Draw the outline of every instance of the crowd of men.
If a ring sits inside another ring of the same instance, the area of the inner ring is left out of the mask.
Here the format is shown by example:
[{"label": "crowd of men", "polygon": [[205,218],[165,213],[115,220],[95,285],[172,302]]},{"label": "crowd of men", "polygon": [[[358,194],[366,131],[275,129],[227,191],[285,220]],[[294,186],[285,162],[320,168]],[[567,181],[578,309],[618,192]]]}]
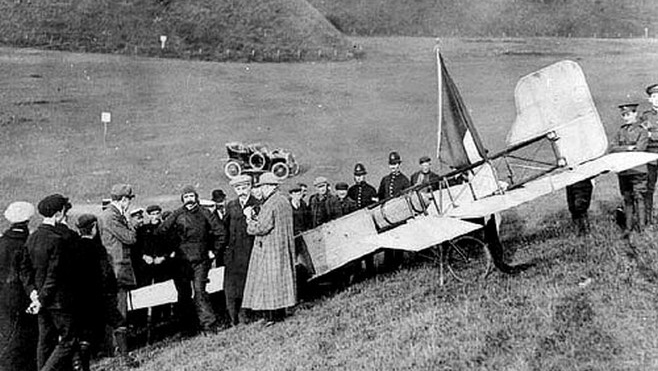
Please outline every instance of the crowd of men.
[{"label": "crowd of men", "polygon": [[[296,235],[354,211],[399,195],[411,186],[437,184],[440,177],[431,170],[431,158],[424,156],[419,159],[420,169],[409,178],[400,171],[401,157],[396,151],[388,156],[389,173],[381,179],[378,189],[366,182],[367,169],[361,162],[354,166],[354,183],[336,182],[333,187],[325,177],[317,177],[312,184],[316,192],[309,196],[307,186],[300,183],[292,186],[285,195],[275,174],[265,172],[256,179],[249,175],[239,175],[228,182],[236,197],[229,200],[222,189],[213,190],[210,202],[203,202],[194,187],[185,185],[180,194],[181,207],[166,212],[160,205],[150,205],[145,209],[130,209],[135,193],[129,184],[114,185],[100,215],[83,214],[72,220],[67,217],[72,203],[62,194],[52,194],[40,200],[37,206],[21,201],[10,204],[3,214],[11,225],[0,238],[0,306],[1,369],[6,370],[88,370],[91,354],[97,350],[109,328],[118,360],[129,368],[140,364],[127,352],[129,292],[137,287],[173,279],[178,295],[173,316],[184,329],[213,333],[224,327],[206,290],[209,270],[213,266],[224,266],[224,301],[230,324],[234,326],[261,317],[268,326],[286,318],[286,310],[297,303],[300,284],[304,283],[308,273],[303,270],[305,250]],[[623,123],[612,141],[611,151],[646,151],[658,153],[658,83],[645,89],[653,108],[640,115],[635,102],[619,105]],[[620,189],[624,200],[625,232],[639,230],[653,223],[653,194],[658,173],[658,163],[651,163],[619,174]],[[591,179],[570,186],[567,191],[569,208],[580,230],[589,230],[587,212],[592,192]],[[352,264],[351,272],[374,273],[375,267],[372,255]],[[386,251],[383,266],[393,269],[402,261],[398,252]],[[28,224],[37,211],[43,219],[36,230],[30,233]],[[155,310],[154,315],[166,315]]]},{"label": "crowd of men", "polygon": [[[268,326],[284,319],[288,308],[298,303],[299,283],[304,284],[309,273],[302,268],[305,250],[294,236],[334,219],[387,198],[396,197],[413,184],[400,170],[401,157],[397,152],[391,152],[388,159],[390,173],[381,180],[378,190],[366,182],[367,168],[359,162],[354,166],[354,184],[339,182],[332,187],[326,178],[318,177],[312,182],[316,192],[308,197],[308,187],[301,183],[292,186],[285,195],[279,188],[280,180],[271,173],[262,173],[256,180],[249,175],[239,175],[228,182],[236,197],[228,201],[223,189],[212,191],[210,203],[201,199],[193,186],[185,186],[181,191],[181,207],[166,212],[160,205],[150,205],[144,209],[131,209],[134,192],[129,184],[115,184],[110,191],[110,199],[103,201],[101,215],[85,214],[69,219],[72,203],[62,194],[49,195],[41,200],[36,207],[26,202],[13,202],[3,214],[12,225],[0,238],[1,270],[5,284],[1,290],[2,370],[88,370],[91,356],[103,342],[107,333],[111,333],[113,348],[119,362],[131,368],[140,365],[129,353],[127,323],[130,291],[138,287],[173,279],[178,295],[172,318],[180,323],[180,329],[215,333],[224,327],[206,290],[209,270],[213,266],[224,266],[224,301],[230,324],[234,326],[261,317]],[[430,157],[420,158],[420,170],[411,177],[415,184],[426,184],[438,178],[431,170]],[[37,211],[43,219],[37,229],[30,234],[28,224]],[[385,265],[396,267],[400,258],[397,254],[386,254]],[[364,258],[366,273],[374,273],[373,257]],[[171,311],[155,308],[153,317],[172,315]]]}]

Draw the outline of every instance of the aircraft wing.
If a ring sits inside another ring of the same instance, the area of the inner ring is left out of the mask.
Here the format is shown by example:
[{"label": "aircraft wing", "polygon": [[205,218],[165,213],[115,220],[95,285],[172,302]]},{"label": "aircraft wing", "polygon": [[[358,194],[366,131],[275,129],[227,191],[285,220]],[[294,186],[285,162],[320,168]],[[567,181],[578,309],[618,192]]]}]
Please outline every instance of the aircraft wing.
[{"label": "aircraft wing", "polygon": [[463,204],[453,209],[447,211],[446,215],[455,218],[473,218],[482,217],[511,208],[580,181],[609,172],[620,172],[658,159],[658,154],[639,152],[623,152],[609,154],[567,170],[547,175],[529,182],[518,188],[508,191],[503,194],[493,195],[467,204]]},{"label": "aircraft wing", "polygon": [[477,224],[453,218],[428,215],[417,217],[400,226],[380,234],[371,236],[364,240],[368,244],[388,248],[398,249],[416,252],[440,243],[482,228],[482,225]]}]

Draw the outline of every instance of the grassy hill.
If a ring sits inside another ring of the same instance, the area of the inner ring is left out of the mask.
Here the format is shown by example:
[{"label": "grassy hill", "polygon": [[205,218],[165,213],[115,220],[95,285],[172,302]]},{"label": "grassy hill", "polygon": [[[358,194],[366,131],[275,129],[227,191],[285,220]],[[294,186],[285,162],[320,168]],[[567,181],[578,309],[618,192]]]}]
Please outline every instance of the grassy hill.
[{"label": "grassy hill", "polygon": [[[547,209],[537,221],[531,215],[536,208],[525,208],[512,215],[506,215],[508,223],[502,234],[509,249],[515,250],[515,260],[537,259],[539,265],[517,276],[507,276],[496,271],[481,285],[464,285],[450,279],[445,286],[439,286],[437,266],[411,261],[399,272],[372,278],[333,295],[299,305],[292,316],[282,323],[266,328],[259,323],[233,328],[213,336],[202,336],[185,340],[174,340],[139,350],[136,354],[144,362],[141,371],[200,370],[535,370],[583,371],[588,370],[653,370],[658,363],[656,293],[656,234],[646,234],[634,240],[634,250],[627,246],[608,217],[608,209],[596,209],[593,235],[588,238],[577,237],[570,228],[567,214],[555,209],[556,195],[539,201],[535,206]],[[96,367],[112,370],[108,360],[102,360]],[[595,197],[602,196],[600,188]]]},{"label": "grassy hill", "polygon": [[525,36],[624,37],[644,35],[644,28],[648,27],[652,36],[658,35],[658,10],[653,1],[645,0],[466,0],[459,1],[445,0],[424,0],[410,1],[380,0],[308,0],[315,6],[339,29],[349,34],[362,35],[394,35],[456,37],[492,36]]},{"label": "grassy hill", "polygon": [[[219,1],[205,0],[64,0],[60,1],[46,0],[18,1],[0,0],[0,42],[7,45],[39,47],[60,50],[172,57],[220,61],[227,60],[276,61],[332,59],[343,60],[353,57],[353,45],[316,10],[304,0]],[[160,35],[168,36],[165,48],[161,48]]]}]

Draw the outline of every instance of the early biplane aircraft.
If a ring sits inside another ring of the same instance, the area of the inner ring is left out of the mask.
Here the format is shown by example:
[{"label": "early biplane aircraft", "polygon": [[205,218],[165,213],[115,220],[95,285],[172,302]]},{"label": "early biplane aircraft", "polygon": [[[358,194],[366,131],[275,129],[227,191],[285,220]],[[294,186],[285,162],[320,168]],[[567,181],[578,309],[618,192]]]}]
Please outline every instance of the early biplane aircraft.
[{"label": "early biplane aircraft", "polygon": [[[638,152],[605,154],[608,144],[605,132],[581,68],[573,61],[563,61],[553,64],[520,79],[515,90],[517,117],[507,137],[507,149],[492,155],[484,148],[456,86],[452,80],[437,48],[438,103],[437,156],[441,162],[449,165],[453,170],[442,175],[436,184],[413,186],[399,197],[388,199],[319,226],[298,236],[306,248],[304,264],[310,273],[309,280],[315,280],[352,262],[382,249],[398,249],[416,252],[426,251],[438,245],[439,260],[447,260],[449,270],[457,279],[468,281],[480,279],[488,273],[492,263],[504,272],[512,273],[521,270],[521,266],[509,266],[502,260],[502,247],[497,239],[495,214],[586,179],[608,172],[619,172],[658,159],[658,155]],[[132,291],[131,308],[136,309],[173,302],[177,299],[173,283],[169,281]],[[211,270],[209,291],[222,290],[222,267]],[[484,240],[468,235],[477,230],[485,230]]]}]

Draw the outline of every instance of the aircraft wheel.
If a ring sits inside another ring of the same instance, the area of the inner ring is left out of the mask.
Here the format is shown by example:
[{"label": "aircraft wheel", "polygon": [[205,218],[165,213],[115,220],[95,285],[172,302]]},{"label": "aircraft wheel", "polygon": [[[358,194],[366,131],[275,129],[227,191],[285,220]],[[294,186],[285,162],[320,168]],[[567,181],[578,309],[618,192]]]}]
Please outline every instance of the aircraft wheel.
[{"label": "aircraft wheel", "polygon": [[224,167],[224,172],[226,176],[230,179],[232,179],[238,176],[242,173],[242,168],[239,162],[231,160],[226,163]]},{"label": "aircraft wheel", "polygon": [[477,238],[469,236],[462,236],[446,243],[446,257],[448,270],[456,280],[466,283],[473,283],[485,280],[490,271],[492,264],[492,257],[486,244]]},{"label": "aircraft wheel", "polygon": [[290,170],[286,163],[281,162],[277,162],[279,163],[276,163],[272,166],[271,171],[275,176],[281,180],[285,180],[289,175]]}]

